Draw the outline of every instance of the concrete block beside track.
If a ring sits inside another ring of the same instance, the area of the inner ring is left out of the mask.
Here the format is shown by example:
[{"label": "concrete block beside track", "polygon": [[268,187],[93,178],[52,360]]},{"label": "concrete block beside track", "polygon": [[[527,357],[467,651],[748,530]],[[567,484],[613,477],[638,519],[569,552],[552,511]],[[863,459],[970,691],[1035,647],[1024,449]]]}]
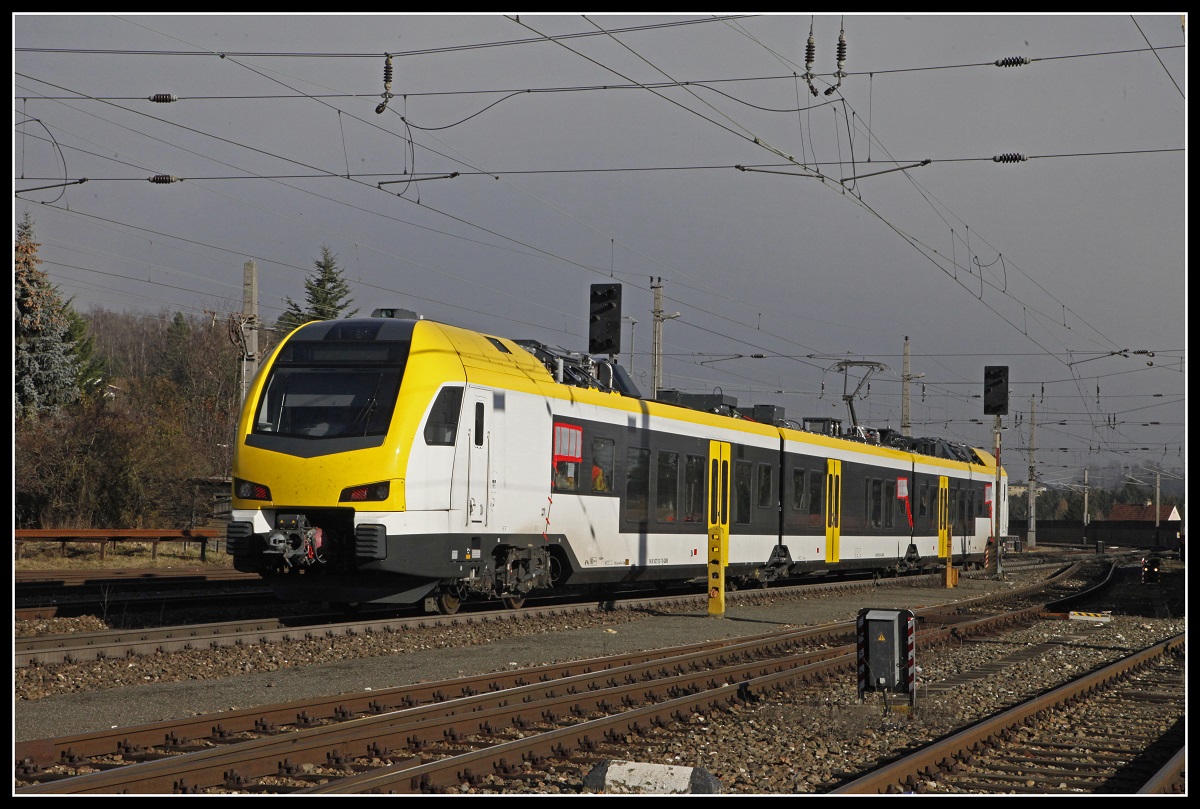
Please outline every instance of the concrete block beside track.
[{"label": "concrete block beside track", "polygon": [[585,776],[584,787],[591,792],[611,794],[718,794],[722,792],[720,781],[706,770],[699,768],[643,763],[618,760],[610,760],[597,765]]}]

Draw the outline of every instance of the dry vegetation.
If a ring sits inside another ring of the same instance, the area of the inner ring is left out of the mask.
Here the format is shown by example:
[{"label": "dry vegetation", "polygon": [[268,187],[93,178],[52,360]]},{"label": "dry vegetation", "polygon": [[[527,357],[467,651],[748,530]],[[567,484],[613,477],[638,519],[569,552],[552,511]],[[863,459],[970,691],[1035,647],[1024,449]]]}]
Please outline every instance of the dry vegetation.
[{"label": "dry vegetation", "polygon": [[151,544],[147,542],[124,541],[114,545],[110,543],[102,560],[98,545],[90,543],[67,543],[65,547],[58,541],[23,541],[20,559],[14,559],[15,570],[64,570],[195,567],[230,568],[233,560],[225,551],[223,538],[209,541],[205,560],[201,560],[201,544],[197,542],[172,541],[159,543],[156,558],[152,558]]}]

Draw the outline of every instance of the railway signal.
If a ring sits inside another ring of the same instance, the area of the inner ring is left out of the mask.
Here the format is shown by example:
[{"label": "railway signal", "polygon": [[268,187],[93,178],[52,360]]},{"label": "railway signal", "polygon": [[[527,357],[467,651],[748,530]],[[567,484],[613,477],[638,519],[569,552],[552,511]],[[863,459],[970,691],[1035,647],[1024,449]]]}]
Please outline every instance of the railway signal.
[{"label": "railway signal", "polygon": [[[1009,366],[984,366],[984,413],[995,417],[994,429],[996,472],[993,493],[1000,491],[1001,423],[1001,416],[1009,413]],[[991,502],[992,516],[991,542],[994,546],[997,578],[1004,578],[998,534],[999,501],[993,494]]]},{"label": "railway signal", "polygon": [[1009,390],[1008,380],[1009,372],[1008,366],[985,366],[984,379],[984,415],[1007,415]]},{"label": "railway signal", "polygon": [[620,284],[591,284],[589,332],[589,354],[620,354],[621,325],[621,296],[622,288]]}]

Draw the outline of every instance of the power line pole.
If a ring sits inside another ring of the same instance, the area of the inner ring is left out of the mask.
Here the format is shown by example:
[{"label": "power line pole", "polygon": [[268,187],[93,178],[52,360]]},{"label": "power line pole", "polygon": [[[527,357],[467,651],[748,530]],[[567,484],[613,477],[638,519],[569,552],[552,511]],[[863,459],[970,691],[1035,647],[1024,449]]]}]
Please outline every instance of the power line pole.
[{"label": "power line pole", "polygon": [[1002,423],[1000,415],[994,415],[994,441],[995,475],[991,495],[992,521],[991,536],[993,544],[993,551],[996,556],[996,573],[999,580],[1003,579],[1003,565],[1002,560],[1003,554],[1002,539],[998,534],[1001,504],[999,495],[1001,490],[1001,453],[1002,445],[1001,441]]},{"label": "power line pole", "polygon": [[1036,405],[1035,398],[1031,396],[1030,427],[1029,464],[1028,499],[1028,512],[1029,510],[1027,540],[1026,544],[1029,549],[1036,548],[1036,502],[1037,498],[1035,464],[1035,440],[1036,422],[1035,411]]},{"label": "power line pole", "polygon": [[630,375],[632,376],[634,372],[635,352],[636,326],[638,321],[630,316],[623,316],[622,320],[628,320],[631,324],[630,354],[629,365]]},{"label": "power line pole", "polygon": [[1088,475],[1089,471],[1086,467],[1084,470],[1084,507],[1083,522],[1086,539],[1086,530],[1090,521],[1089,510],[1089,497],[1090,489],[1088,481]]},{"label": "power line pole", "polygon": [[661,277],[651,279],[651,288],[654,292],[654,300],[652,312],[653,324],[652,371],[652,383],[651,399],[656,399],[661,386],[662,360],[662,324],[664,320],[680,317],[680,313],[664,314],[662,308],[662,292]]},{"label": "power line pole", "polygon": [[1161,513],[1160,504],[1161,472],[1156,470],[1155,503],[1155,544],[1159,545],[1160,513]]},{"label": "power line pole", "polygon": [[910,382],[915,379],[923,378],[924,374],[911,375],[910,366],[910,355],[909,338],[905,335],[904,344],[902,379],[902,403],[901,426],[901,435],[908,437],[912,436],[910,413]]},{"label": "power line pole", "polygon": [[244,336],[242,394],[242,401],[245,402],[249,384],[257,372],[258,352],[258,300],[256,263],[252,260],[244,263],[243,301],[241,330]]}]

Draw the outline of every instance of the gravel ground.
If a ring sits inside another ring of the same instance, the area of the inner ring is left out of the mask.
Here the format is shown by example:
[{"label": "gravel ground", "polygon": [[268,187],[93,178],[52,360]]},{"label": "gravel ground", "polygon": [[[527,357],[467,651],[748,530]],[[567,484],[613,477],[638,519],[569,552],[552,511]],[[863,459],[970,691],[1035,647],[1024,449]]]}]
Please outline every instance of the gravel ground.
[{"label": "gravel ground", "polygon": [[[756,706],[740,707],[704,718],[685,737],[672,739],[659,750],[646,751],[656,762],[704,768],[722,782],[725,793],[802,793],[825,792],[837,785],[843,774],[862,771],[910,748],[938,739],[953,730],[1139,648],[1183,631],[1183,622],[1149,622],[1139,619],[1114,619],[1101,635],[1090,638],[1088,645],[1060,646],[1046,656],[1006,668],[1004,675],[963,685],[946,694],[922,700],[919,690],[916,711],[910,716],[884,712],[881,699],[873,694],[859,705],[855,684],[849,681],[827,687],[806,702],[779,700]],[[1068,621],[1042,622],[1022,632],[1008,635],[1002,644],[969,644],[926,663],[919,677],[934,682],[1071,631]]]},{"label": "gravel ground", "polygon": [[[914,609],[946,600],[945,588],[880,588],[869,594],[781,598],[768,605],[731,606],[723,620],[696,613],[661,615],[619,612],[558,619],[553,623],[421,629],[395,634],[317,640],[238,649],[209,650],[23,669],[15,672],[14,738],[21,741],[364,689],[375,689],[515,667],[758,633],[776,626],[797,626],[851,619],[863,608]],[[1185,631],[1185,619],[1118,615],[1085,645],[1055,648],[1048,658],[1008,667],[1002,675],[959,687],[948,695],[921,700],[913,716],[882,712],[882,702],[858,703],[853,677],[795,701],[776,700],[693,717],[690,728],[636,750],[638,761],[704,768],[721,780],[725,792],[794,794],[826,791],[844,771],[855,769],[993,711],[997,705],[1043,689],[1137,647]],[[1076,629],[1073,621],[1045,621],[996,643],[972,644],[917,660],[922,680],[933,682]],[[965,599],[1013,586],[1023,578],[1019,573],[1002,582],[962,578],[953,598]],[[568,773],[527,787],[536,792],[581,792],[583,772]],[[87,632],[101,627],[82,619],[52,627]],[[1146,594],[1131,583],[1134,604]]]}]

